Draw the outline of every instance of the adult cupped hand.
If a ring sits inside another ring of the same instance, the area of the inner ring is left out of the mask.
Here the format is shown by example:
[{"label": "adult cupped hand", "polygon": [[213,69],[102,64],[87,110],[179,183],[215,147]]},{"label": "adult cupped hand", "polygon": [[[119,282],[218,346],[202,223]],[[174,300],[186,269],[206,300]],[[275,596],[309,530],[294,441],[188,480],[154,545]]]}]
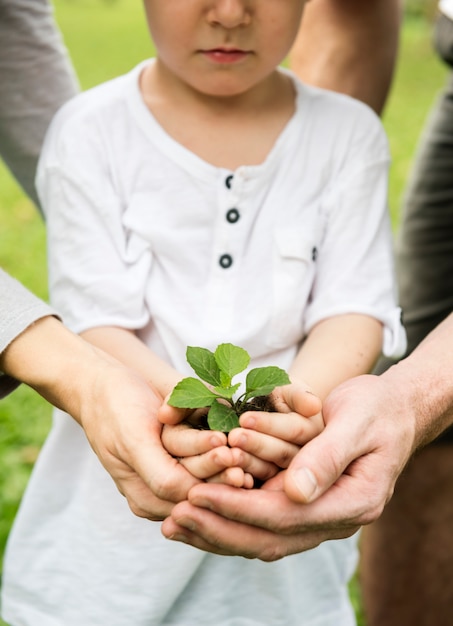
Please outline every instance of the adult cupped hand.
[{"label": "adult cupped hand", "polygon": [[101,357],[96,362],[94,372],[85,367],[84,377],[86,381],[80,405],[71,412],[82,425],[89,441],[104,467],[112,477],[118,489],[126,498],[131,511],[137,516],[156,521],[168,516],[175,503],[186,499],[190,488],[200,482],[163,448],[161,438],[162,426],[156,416],[162,400],[139,375],[97,350]]},{"label": "adult cupped hand", "polygon": [[177,504],[162,525],[162,532],[167,538],[188,543],[203,550],[224,555],[237,555],[271,561],[313,548],[326,540],[345,538],[356,532],[361,526],[377,519],[392,494],[396,480],[413,451],[415,429],[412,416],[403,412],[398,392],[388,377],[367,375],[346,381],[330,394],[323,406],[325,429],[301,449],[287,469],[266,483],[261,489],[245,490],[222,485],[199,484],[190,489],[187,501]]}]

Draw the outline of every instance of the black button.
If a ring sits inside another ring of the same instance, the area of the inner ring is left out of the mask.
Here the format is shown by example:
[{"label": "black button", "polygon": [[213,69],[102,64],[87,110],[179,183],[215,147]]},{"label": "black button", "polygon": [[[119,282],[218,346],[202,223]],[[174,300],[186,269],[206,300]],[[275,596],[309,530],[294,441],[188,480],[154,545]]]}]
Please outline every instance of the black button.
[{"label": "black button", "polygon": [[225,180],[225,184],[228,189],[231,189],[231,184],[233,179],[233,175],[229,175]]},{"label": "black button", "polygon": [[232,257],[228,254],[224,254],[219,258],[219,263],[222,268],[227,269],[232,266],[233,261]]},{"label": "black button", "polygon": [[317,259],[318,255],[318,251],[316,247],[315,246],[312,250],[312,260],[314,263]]},{"label": "black button", "polygon": [[235,208],[231,208],[233,209],[228,210],[226,214],[226,218],[229,223],[235,223],[239,220],[240,216],[240,215],[239,211]]}]

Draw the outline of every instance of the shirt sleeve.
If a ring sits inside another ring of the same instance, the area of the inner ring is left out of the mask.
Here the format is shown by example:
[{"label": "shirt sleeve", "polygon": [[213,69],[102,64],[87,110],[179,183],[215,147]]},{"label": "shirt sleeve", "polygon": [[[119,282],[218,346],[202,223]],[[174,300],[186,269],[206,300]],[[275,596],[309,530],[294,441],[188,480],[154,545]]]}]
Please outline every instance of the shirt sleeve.
[{"label": "shirt sleeve", "polygon": [[[32,294],[17,281],[0,269],[0,353],[4,351],[9,344],[16,338],[27,328],[37,320],[50,315],[56,315],[55,311],[49,306]],[[20,383],[12,378],[0,372],[0,397],[4,397],[8,393],[14,389]]]},{"label": "shirt sleeve", "polygon": [[361,129],[351,143],[348,156],[324,197],[323,210],[328,225],[317,258],[317,270],[310,300],[305,316],[307,332],[320,320],[335,315],[353,313],[368,315],[381,321],[384,327],[383,353],[387,356],[398,357],[404,353],[406,346],[406,335],[401,320],[401,311],[397,304],[398,299],[394,267],[393,240],[387,201],[389,156],[386,136],[376,116],[362,107],[357,113],[363,117],[356,127]]},{"label": "shirt sleeve", "polygon": [[45,132],[55,111],[78,91],[78,84],[67,53],[53,18],[51,4],[46,0],[0,0],[0,154],[15,177],[32,200],[38,202],[34,184],[36,166]]},{"label": "shirt sleeve", "polygon": [[151,259],[151,252],[147,243],[126,230],[123,218],[124,206],[111,164],[108,137],[111,127],[101,114],[101,120],[94,115],[85,116],[81,96],[68,103],[59,113],[50,127],[38,168],[37,186],[47,225],[50,303],[61,313],[63,322],[76,334],[98,326],[118,326],[131,329],[141,329],[150,319],[145,303],[144,292]]}]

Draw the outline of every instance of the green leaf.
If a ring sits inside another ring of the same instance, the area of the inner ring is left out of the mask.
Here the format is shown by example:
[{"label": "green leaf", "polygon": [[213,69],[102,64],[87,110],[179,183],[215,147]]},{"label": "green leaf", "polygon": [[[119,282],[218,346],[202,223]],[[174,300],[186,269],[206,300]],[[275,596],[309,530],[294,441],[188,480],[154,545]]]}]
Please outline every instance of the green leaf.
[{"label": "green leaf", "polygon": [[199,377],[211,385],[217,386],[221,384],[221,374],[213,353],[213,352],[205,348],[195,347],[188,346],[186,352],[186,357],[188,362]]},{"label": "green leaf", "polygon": [[220,396],[226,399],[230,400],[236,392],[240,387],[242,383],[238,383],[234,385],[229,387],[214,387],[213,391]]},{"label": "green leaf", "polygon": [[217,396],[206,387],[200,380],[190,377],[183,379],[176,385],[171,394],[168,403],[172,406],[180,408],[198,408],[211,406]]},{"label": "green leaf", "polygon": [[232,377],[227,374],[221,370],[220,371],[221,383],[221,387],[225,389],[230,387],[232,382]]},{"label": "green leaf", "polygon": [[246,390],[245,401],[252,397],[263,396],[270,394],[277,386],[289,384],[290,380],[288,374],[281,368],[274,366],[267,366],[269,367],[254,368],[247,374],[246,381]]},{"label": "green leaf", "polygon": [[231,379],[232,377],[246,369],[250,361],[250,357],[245,350],[230,343],[219,344],[214,354],[219,369],[226,374]]},{"label": "green leaf", "polygon": [[208,414],[208,424],[210,429],[227,433],[234,428],[239,427],[239,419],[235,411],[231,407],[217,401],[212,404]]}]

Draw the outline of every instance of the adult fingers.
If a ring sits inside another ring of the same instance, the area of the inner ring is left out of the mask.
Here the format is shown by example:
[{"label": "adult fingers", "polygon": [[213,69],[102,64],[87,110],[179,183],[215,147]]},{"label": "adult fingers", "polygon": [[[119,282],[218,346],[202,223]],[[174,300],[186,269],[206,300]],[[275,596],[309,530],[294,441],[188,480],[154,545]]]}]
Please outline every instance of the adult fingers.
[{"label": "adult fingers", "polygon": [[160,422],[166,424],[177,424],[185,420],[192,410],[188,409],[183,409],[170,406],[167,402],[170,395],[170,393],[159,408],[157,412],[157,417]]},{"label": "adult fingers", "polygon": [[[271,530],[227,519],[211,511],[194,506],[188,502],[184,502],[175,506],[170,517],[165,520],[162,526],[162,532],[168,538],[190,544],[200,549],[218,554],[229,555],[238,555],[247,558],[258,558],[264,561],[274,561],[290,554],[298,553],[315,547],[327,539],[340,539],[351,535],[358,529],[354,527],[346,529],[324,529],[285,535],[276,533]],[[240,493],[244,490],[234,490]],[[254,494],[255,490],[247,493]]]}]

